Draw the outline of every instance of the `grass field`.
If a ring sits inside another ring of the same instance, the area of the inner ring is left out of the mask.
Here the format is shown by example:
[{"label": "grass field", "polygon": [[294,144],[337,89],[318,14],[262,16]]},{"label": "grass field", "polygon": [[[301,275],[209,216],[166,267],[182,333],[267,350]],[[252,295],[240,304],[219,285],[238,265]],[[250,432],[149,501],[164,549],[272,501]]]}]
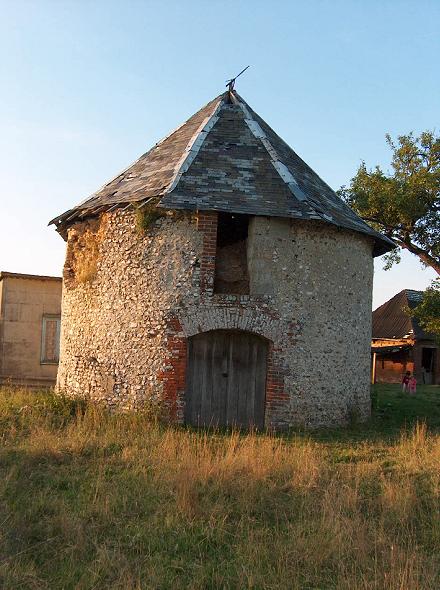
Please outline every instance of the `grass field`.
[{"label": "grass field", "polygon": [[283,436],[196,433],[179,428],[167,428],[142,415],[111,415],[93,406],[85,407],[43,393],[0,391],[0,587],[4,589],[282,589],[411,590],[440,588],[440,387],[422,387],[413,399],[402,395],[397,386],[376,386],[377,407],[370,423],[344,429],[311,433],[294,432]]}]

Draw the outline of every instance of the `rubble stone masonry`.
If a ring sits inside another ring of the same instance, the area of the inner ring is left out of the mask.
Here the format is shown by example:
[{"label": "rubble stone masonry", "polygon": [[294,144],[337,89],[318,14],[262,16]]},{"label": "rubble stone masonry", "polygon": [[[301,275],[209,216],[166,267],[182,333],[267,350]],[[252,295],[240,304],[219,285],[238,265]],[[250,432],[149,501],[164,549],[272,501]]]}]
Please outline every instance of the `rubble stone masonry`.
[{"label": "rubble stone masonry", "polygon": [[[134,212],[117,210],[102,215],[99,223],[79,222],[70,228],[63,289],[61,342],[61,357],[58,375],[58,389],[70,395],[84,396],[105,401],[111,407],[125,409],[140,408],[146,403],[165,403],[171,420],[183,421],[187,343],[188,337],[208,330],[235,329],[253,332],[270,340],[266,392],[266,427],[281,428],[296,425],[308,427],[343,424],[353,418],[366,419],[370,411],[369,374],[370,366],[371,302],[373,267],[371,237],[319,222],[262,217],[251,217],[247,247],[250,287],[250,295],[214,294],[217,213],[179,214],[160,217],[144,235],[138,232]],[[87,245],[95,239],[96,260],[88,263],[93,272],[83,273],[87,280],[77,280],[79,259],[74,250],[85,247],[80,236],[87,236]]]}]

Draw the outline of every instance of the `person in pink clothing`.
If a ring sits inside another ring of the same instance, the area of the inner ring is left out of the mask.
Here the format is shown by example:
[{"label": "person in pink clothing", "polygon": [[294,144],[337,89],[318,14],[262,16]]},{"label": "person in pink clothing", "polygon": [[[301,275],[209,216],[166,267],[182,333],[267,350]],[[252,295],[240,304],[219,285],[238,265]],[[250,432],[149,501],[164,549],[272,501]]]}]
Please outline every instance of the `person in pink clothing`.
[{"label": "person in pink clothing", "polygon": [[410,394],[415,394],[416,392],[417,383],[416,379],[413,374],[413,376],[410,377],[408,384],[408,389]]}]

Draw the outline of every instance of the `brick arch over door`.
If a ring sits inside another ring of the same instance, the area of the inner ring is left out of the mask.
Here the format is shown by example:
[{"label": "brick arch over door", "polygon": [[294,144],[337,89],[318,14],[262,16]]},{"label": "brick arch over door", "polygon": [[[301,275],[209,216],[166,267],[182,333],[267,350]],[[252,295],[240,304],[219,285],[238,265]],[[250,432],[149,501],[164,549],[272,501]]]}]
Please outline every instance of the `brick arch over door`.
[{"label": "brick arch over door", "polygon": [[204,427],[211,426],[234,426],[246,428],[252,427],[263,428],[265,423],[267,368],[270,342],[266,339],[248,331],[219,329],[200,333],[188,339],[187,375],[185,393],[185,410],[184,417],[187,424]]},{"label": "brick arch over door", "polygon": [[240,330],[254,333],[274,342],[283,342],[284,346],[289,346],[290,340],[289,334],[296,336],[298,328],[294,322],[282,321],[277,313],[268,311],[264,302],[249,301],[245,303],[215,304],[194,306],[186,310],[180,310],[178,315],[182,331],[186,337],[213,330],[223,329]]},{"label": "brick arch over door", "polygon": [[214,308],[194,307],[184,313],[168,315],[166,326],[166,354],[163,365],[157,377],[162,384],[162,394],[170,419],[178,423],[183,423],[185,414],[188,354],[188,343],[190,338],[198,334],[214,330],[241,330],[266,339],[268,343],[268,351],[265,420],[265,427],[284,427],[283,419],[289,407],[289,395],[285,388],[285,380],[286,368],[284,364],[283,351],[294,345],[294,340],[297,329],[297,324],[284,322],[274,319],[264,318],[265,310],[260,310],[257,321],[251,321],[255,314],[250,314],[249,310],[240,310],[228,308],[217,314]]}]

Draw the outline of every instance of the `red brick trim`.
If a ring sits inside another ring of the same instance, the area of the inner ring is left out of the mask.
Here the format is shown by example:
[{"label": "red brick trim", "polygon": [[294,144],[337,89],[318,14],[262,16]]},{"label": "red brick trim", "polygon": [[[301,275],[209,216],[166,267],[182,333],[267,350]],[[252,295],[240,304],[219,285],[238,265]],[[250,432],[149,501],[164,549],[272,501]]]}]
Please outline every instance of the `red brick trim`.
[{"label": "red brick trim", "polygon": [[[258,315],[269,316],[273,319],[278,319],[278,315],[266,307],[261,308],[257,300],[250,302],[250,295],[239,297],[235,300],[229,296],[217,297],[215,303],[213,297],[217,238],[218,212],[198,211],[197,216],[197,229],[202,233],[203,239],[200,263],[200,292],[202,297],[209,296],[212,307],[212,312],[225,308],[238,311],[240,316],[243,309],[249,306],[253,308],[256,321]],[[176,315],[172,315],[167,319],[166,336],[166,344],[167,354],[164,368],[160,374],[159,378],[163,383],[163,398],[168,410],[170,420],[183,423],[185,385],[187,365],[187,341],[180,321]],[[280,355],[282,350],[269,341],[267,368],[265,417],[265,427],[272,427],[281,426],[282,417],[286,415],[286,407],[289,402],[289,395],[285,392],[284,381],[285,371],[281,363]],[[236,321],[225,317],[223,322],[214,329],[243,329],[265,337],[261,332],[258,321],[248,323],[244,326],[235,326]],[[288,336],[293,337],[294,333],[293,328],[289,326]],[[264,297],[260,303],[266,303]]]},{"label": "red brick trim", "polygon": [[183,423],[183,411],[186,371],[187,357],[187,340],[183,333],[181,324],[178,318],[174,314],[167,319],[166,338],[166,346],[168,353],[166,357],[163,370],[159,373],[159,379],[163,384],[163,400],[167,408],[168,416],[171,421],[179,423]]},{"label": "red brick trim", "polygon": [[284,386],[284,369],[278,364],[276,360],[278,349],[275,348],[273,343],[269,340],[269,345],[267,365],[266,398],[266,402],[265,423],[266,427],[277,426],[277,414],[284,414],[286,405],[288,404],[289,396],[285,391]]},{"label": "red brick trim", "polygon": [[215,264],[217,240],[218,212],[197,211],[197,230],[203,233],[203,238],[202,253],[200,267],[200,286],[201,294],[212,295],[214,287]]}]

